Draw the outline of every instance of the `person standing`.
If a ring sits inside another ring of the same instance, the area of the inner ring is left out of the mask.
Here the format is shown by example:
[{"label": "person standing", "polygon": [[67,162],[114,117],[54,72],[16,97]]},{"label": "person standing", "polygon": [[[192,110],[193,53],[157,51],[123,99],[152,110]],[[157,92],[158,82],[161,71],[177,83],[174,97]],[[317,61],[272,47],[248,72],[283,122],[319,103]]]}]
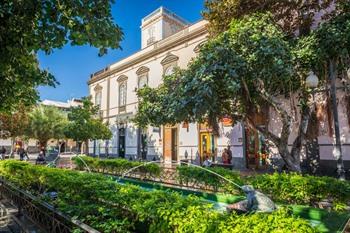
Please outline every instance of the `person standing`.
[{"label": "person standing", "polygon": [[228,153],[226,148],[225,148],[222,153],[222,160],[223,164],[227,164],[228,162]]},{"label": "person standing", "polygon": [[4,146],[2,146],[0,150],[1,158],[3,161],[5,158],[6,150]]},{"label": "person standing", "polygon": [[19,148],[18,152],[20,157],[20,161],[23,161],[25,156],[25,151],[23,147],[22,147],[20,148]]},{"label": "person standing", "polygon": [[227,159],[227,163],[230,164],[231,164],[232,158],[233,158],[231,148],[230,150],[230,145],[228,145],[227,150],[228,158]]}]

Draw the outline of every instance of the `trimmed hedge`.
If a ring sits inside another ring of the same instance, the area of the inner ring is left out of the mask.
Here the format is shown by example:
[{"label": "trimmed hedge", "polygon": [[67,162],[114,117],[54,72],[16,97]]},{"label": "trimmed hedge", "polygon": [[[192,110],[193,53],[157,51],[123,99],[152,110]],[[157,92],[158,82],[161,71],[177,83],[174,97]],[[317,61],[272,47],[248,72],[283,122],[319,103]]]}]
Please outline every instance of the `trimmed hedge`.
[{"label": "trimmed hedge", "polygon": [[307,175],[302,175],[295,173],[275,173],[273,174],[268,174],[253,176],[246,178],[246,182],[251,184],[256,188],[269,195],[274,201],[283,203],[304,204],[317,206],[317,203],[323,200],[327,200],[332,203],[334,210],[344,210],[350,202],[350,181],[343,181],[330,177],[319,177]]},{"label": "trimmed hedge", "polygon": [[[107,176],[98,174],[82,173],[75,171],[64,170],[31,165],[25,162],[7,160],[0,162],[0,174],[19,187],[41,197],[67,215],[78,219],[102,232],[223,232],[284,232],[289,233],[300,232],[311,233],[317,231],[304,220],[293,217],[288,209],[283,208],[271,214],[260,213],[245,215],[241,215],[222,213],[213,210],[211,204],[205,204],[201,199],[194,197],[183,197],[177,193],[158,191],[146,191],[131,185],[120,185]],[[58,192],[57,199],[49,199],[43,193],[53,191]]]},{"label": "trimmed hedge", "polygon": [[[246,184],[250,184],[271,197],[273,201],[285,204],[298,204],[314,206],[318,207],[318,202],[325,200],[331,202],[333,210],[344,210],[348,207],[350,200],[350,181],[343,181],[329,177],[320,177],[307,175],[303,175],[295,173],[280,173],[257,175],[247,177],[243,177],[237,172],[221,168],[210,168],[208,169],[219,174],[240,185]],[[241,193],[238,188],[223,179],[200,168],[188,166],[179,166],[176,168],[178,183],[191,184],[216,191],[234,194]],[[98,172],[104,172],[119,175],[133,167],[139,166],[143,162],[135,162],[122,159],[101,159],[85,156],[81,156],[92,170]],[[148,164],[137,169],[137,172],[154,177],[158,177],[163,169],[157,164]],[[86,168],[80,159],[74,158],[78,169]]]},{"label": "trimmed hedge", "polygon": [[[211,189],[215,191],[221,191],[233,194],[236,194],[240,192],[237,187],[233,185],[221,178],[207,171],[200,168],[188,166],[179,166],[176,168],[177,174],[177,178],[180,183],[185,183],[186,185],[191,184],[197,186],[205,187]],[[240,176],[239,172],[229,171],[224,168],[208,168],[207,169],[216,173],[234,182],[239,185],[243,185],[244,183]]]},{"label": "trimmed hedge", "polygon": [[[238,173],[236,172],[221,168],[211,168],[209,169],[241,185],[244,184],[250,184],[259,190],[271,197],[273,201],[286,204],[299,204],[315,206],[321,201],[326,200],[332,203],[333,209],[341,211],[346,209],[350,202],[350,181],[343,181],[330,177],[319,177],[294,173],[280,173],[257,175],[246,177],[240,177]],[[199,168],[184,166],[179,166],[177,169],[179,179],[183,182],[190,182],[194,184],[200,184],[211,187],[215,190],[222,190],[230,193],[239,192],[236,187],[220,178]]]},{"label": "trimmed hedge", "polygon": [[[131,161],[124,159],[100,159],[87,156],[79,156],[81,155],[72,158],[78,170],[86,170],[86,166],[82,160],[84,160],[87,165],[92,171],[119,175],[123,175],[127,171],[135,167],[139,166],[143,164],[143,162]],[[142,174],[145,176],[159,176],[161,172],[161,167],[156,164],[150,164],[139,167],[132,172],[137,172]]]}]

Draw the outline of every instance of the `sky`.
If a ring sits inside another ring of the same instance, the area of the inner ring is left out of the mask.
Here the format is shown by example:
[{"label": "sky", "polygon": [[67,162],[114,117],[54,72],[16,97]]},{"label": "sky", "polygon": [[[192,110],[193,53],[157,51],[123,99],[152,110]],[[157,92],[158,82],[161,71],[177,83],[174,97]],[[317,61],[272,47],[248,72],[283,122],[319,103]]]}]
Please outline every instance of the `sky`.
[{"label": "sky", "polygon": [[141,33],[140,31],[141,19],[159,7],[163,6],[191,23],[193,23],[201,19],[200,12],[203,10],[204,0],[116,0],[112,7],[112,14],[115,21],[123,30],[124,38],[121,44],[122,50],[109,50],[108,54],[102,57],[98,57],[98,49],[88,46],[73,46],[67,45],[63,48],[55,51],[49,55],[39,52],[39,62],[41,68],[49,70],[56,78],[60,84],[56,88],[50,87],[38,87],[41,100],[47,99],[61,101],[66,101],[72,98],[79,98],[88,95],[88,89],[87,82],[91,74],[107,66],[140,50],[141,46]]}]

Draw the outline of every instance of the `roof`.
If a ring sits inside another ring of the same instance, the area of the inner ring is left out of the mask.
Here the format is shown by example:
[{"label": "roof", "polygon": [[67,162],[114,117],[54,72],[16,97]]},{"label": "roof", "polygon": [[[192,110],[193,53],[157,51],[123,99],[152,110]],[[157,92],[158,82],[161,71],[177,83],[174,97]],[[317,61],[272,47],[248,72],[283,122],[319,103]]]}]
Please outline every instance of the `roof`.
[{"label": "roof", "polygon": [[101,70],[96,72],[90,76],[88,83],[89,85],[98,81],[112,74],[116,73],[136,64],[142,61],[155,56],[160,53],[167,51],[172,48],[187,41],[205,34],[207,34],[207,30],[206,26],[208,22],[204,20],[201,20],[193,24],[186,27],[182,30],[162,40],[158,41],[151,45],[127,57],[112,64]]},{"label": "roof", "polygon": [[81,105],[81,101],[74,99],[70,100],[69,100],[66,102],[57,101],[51,100],[44,100],[40,103],[43,105],[50,106],[54,106],[60,108],[65,108],[67,109],[71,107],[76,107],[80,105]]}]

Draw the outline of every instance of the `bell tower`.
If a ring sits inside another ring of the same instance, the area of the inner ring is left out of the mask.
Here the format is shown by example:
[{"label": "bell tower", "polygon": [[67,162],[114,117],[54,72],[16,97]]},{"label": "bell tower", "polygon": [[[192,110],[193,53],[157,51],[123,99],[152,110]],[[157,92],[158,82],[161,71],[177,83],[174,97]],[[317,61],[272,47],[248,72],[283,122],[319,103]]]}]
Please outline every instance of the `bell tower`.
[{"label": "bell tower", "polygon": [[142,19],[141,30],[142,35],[141,36],[141,47],[142,49],[148,46],[169,36],[174,34],[190,24],[185,20],[163,7],[160,7]]}]

